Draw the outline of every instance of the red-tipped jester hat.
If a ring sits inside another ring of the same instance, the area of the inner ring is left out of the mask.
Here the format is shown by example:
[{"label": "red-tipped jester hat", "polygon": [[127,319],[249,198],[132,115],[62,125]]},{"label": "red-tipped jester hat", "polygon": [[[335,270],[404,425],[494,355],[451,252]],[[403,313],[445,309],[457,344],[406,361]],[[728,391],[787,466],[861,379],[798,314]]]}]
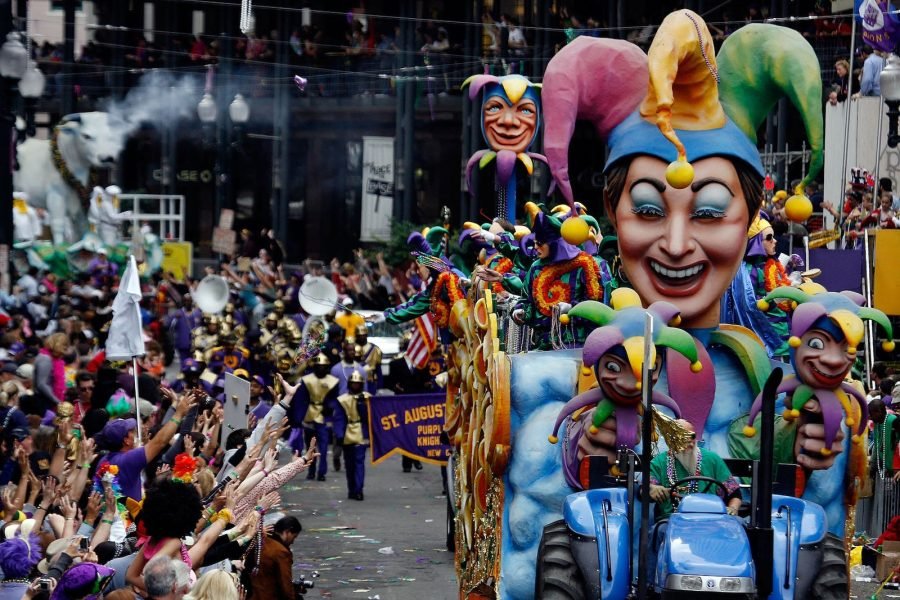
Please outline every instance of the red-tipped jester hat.
[{"label": "red-tipped jester hat", "polygon": [[[757,303],[760,309],[767,310],[773,300],[789,299],[797,305],[792,314],[789,344],[795,374],[785,379],[778,389],[779,393],[786,393],[784,419],[789,420],[797,418],[806,402],[814,398],[819,402],[824,426],[825,446],[821,452],[825,455],[830,454],[841,425],[842,416],[848,427],[855,427],[854,442],[860,443],[868,420],[866,398],[845,379],[855,359],[858,345],[862,342],[865,331],[864,320],[874,321],[882,327],[887,337],[882,346],[885,351],[892,351],[894,347],[892,327],[889,318],[880,310],[864,306],[865,300],[861,294],[848,291],[838,293],[822,291],[810,294],[796,287],[778,287]],[[749,438],[756,434],[756,429],[752,425],[761,408],[761,398],[757,397],[752,406],[744,432]]]},{"label": "red-tipped jester hat", "polygon": [[[657,346],[672,348],[691,361],[691,371],[698,372],[701,368],[694,339],[686,332],[670,325],[680,321],[679,311],[674,305],[663,301],[653,303],[649,308],[644,309],[636,292],[627,288],[619,288],[611,294],[611,307],[596,301],[585,301],[578,304],[567,313],[566,318],[582,318],[600,326],[588,335],[583,351],[583,363],[593,369],[600,386],[578,395],[567,403],[558,414],[550,439],[551,443],[557,443],[556,433],[565,418],[583,408],[595,404],[597,409],[594,413],[590,430],[594,434],[602,423],[616,413],[616,446],[633,448],[638,440],[638,419],[641,409],[641,379],[644,360],[644,331],[646,314],[653,318],[653,343],[650,347],[651,365],[655,365]],[[608,354],[614,354],[629,364],[636,380],[633,394],[626,395],[617,390],[605,389],[601,373],[601,359]],[[652,402],[668,407],[679,417],[681,412],[676,402],[663,392],[653,389]]]}]

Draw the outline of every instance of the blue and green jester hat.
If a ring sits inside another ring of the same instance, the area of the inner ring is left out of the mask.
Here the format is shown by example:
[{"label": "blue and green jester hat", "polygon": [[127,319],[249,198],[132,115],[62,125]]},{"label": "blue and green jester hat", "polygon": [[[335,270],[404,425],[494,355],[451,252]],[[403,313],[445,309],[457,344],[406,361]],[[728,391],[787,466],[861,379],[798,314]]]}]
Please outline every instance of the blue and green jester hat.
[{"label": "blue and green jester hat", "polygon": [[[794,287],[784,286],[775,289],[758,302],[758,307],[765,312],[773,300],[788,299],[797,305],[791,316],[790,337],[788,341],[791,363],[796,367],[796,350],[801,344],[801,336],[814,329],[821,329],[838,341],[846,341],[848,355],[856,354],[858,345],[862,342],[865,331],[864,321],[869,320],[879,324],[887,336],[881,347],[890,353],[895,347],[891,322],[883,312],[877,309],[865,306],[865,298],[856,292],[846,291],[840,293],[821,291],[810,293]],[[825,434],[825,447],[821,453],[828,455],[839,431],[842,415],[846,414],[844,421],[849,427],[857,426],[853,441],[859,444],[868,423],[866,398],[852,385],[844,381],[832,389],[825,389],[812,382],[801,381],[795,376],[789,376],[778,388],[779,393],[786,393],[784,418],[789,421],[800,416],[800,409],[812,397],[817,398],[820,404]],[[752,406],[744,432],[750,438],[757,433],[752,424],[761,409],[761,398],[757,397]],[[851,397],[856,401],[857,407],[852,406]]]},{"label": "blue and green jester hat", "polygon": [[[558,186],[572,204],[567,150],[576,119],[589,119],[610,148],[604,172],[636,156],[645,155],[670,163],[665,175],[669,186],[681,189],[693,183],[693,168],[689,162],[711,157],[721,157],[745,164],[762,180],[765,174],[756,145],[756,132],[778,99],[789,98],[802,117],[812,154],[808,172],[794,191],[798,196],[821,171],[824,160],[824,126],[821,105],[822,87],[819,62],[811,45],[797,32],[782,26],[754,23],[742,27],[727,37],[716,56],[712,36],[702,18],[692,11],[681,9],[670,13],[661,24],[646,55],[634,45],[624,40],[605,40],[603,49],[582,43],[569,54],[565,49],[552,58],[544,74],[543,112],[546,125],[544,143],[550,169]],[[596,62],[578,55],[598,51],[612,57],[607,62],[611,67],[599,76],[595,72]],[[643,86],[634,87],[642,72],[647,74]],[[565,86],[564,95],[553,92],[556,86]]]},{"label": "blue and green jester hat", "polygon": [[[680,311],[671,303],[659,301],[644,309],[636,292],[628,288],[618,288],[611,294],[611,307],[596,301],[581,301],[560,319],[564,324],[573,318],[585,319],[598,326],[586,339],[583,351],[583,363],[599,377],[601,357],[609,352],[615,353],[628,362],[636,380],[636,387],[640,390],[644,359],[645,320],[648,313],[653,321],[653,342],[650,346],[650,362],[655,365],[658,347],[672,348],[691,361],[691,371],[696,373],[702,369],[695,341],[690,334],[676,327],[680,320]],[[617,421],[617,445],[631,447],[637,443],[638,425],[638,408],[641,396],[636,396],[636,405],[618,406],[599,389],[595,388],[576,396],[563,407],[558,415],[550,439],[551,443],[557,443],[556,432],[565,418],[580,409],[592,404],[597,405],[590,430],[595,433],[600,425],[615,412]],[[653,390],[653,402],[670,408],[677,416],[681,416],[680,408],[674,400],[658,390]]]}]

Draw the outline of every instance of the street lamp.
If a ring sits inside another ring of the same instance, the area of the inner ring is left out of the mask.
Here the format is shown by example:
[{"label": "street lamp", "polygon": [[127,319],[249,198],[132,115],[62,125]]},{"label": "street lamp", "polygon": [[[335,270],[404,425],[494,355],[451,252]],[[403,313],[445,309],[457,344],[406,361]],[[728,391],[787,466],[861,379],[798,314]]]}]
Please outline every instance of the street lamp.
[{"label": "street lamp", "polygon": [[249,120],[250,112],[250,108],[241,93],[236,95],[234,99],[229,106],[229,116],[233,123],[237,125],[243,125]]},{"label": "street lamp", "polygon": [[[6,40],[0,48],[0,93],[2,106],[12,107],[11,97],[14,83],[22,78],[26,71],[28,54],[17,32],[11,31],[6,35]],[[4,216],[0,220],[0,288],[8,292],[10,288],[9,265],[9,257],[12,247],[14,233],[12,219],[12,201],[13,185],[11,168],[5,167],[0,170],[0,215]],[[0,116],[0,137],[9,141],[13,133],[15,115],[9,110],[4,110]],[[14,148],[8,143],[2,143],[0,147],[0,165],[10,165],[14,157]],[[4,10],[11,19],[11,4],[7,2]]]},{"label": "street lamp", "polygon": [[900,134],[898,134],[898,118],[900,118],[900,57],[893,53],[889,56],[886,67],[882,71],[880,75],[880,87],[882,96],[888,106],[887,116],[889,120],[888,145],[892,148],[897,147],[900,142]]},{"label": "street lamp", "polygon": [[27,62],[28,56],[26,48],[22,45],[18,32],[12,31],[7,34],[6,40],[0,48],[0,76],[10,79],[19,80],[24,76],[27,68]]},{"label": "street lamp", "polygon": [[29,66],[18,85],[19,91],[24,100],[25,120],[26,123],[25,132],[26,137],[33,137],[36,133],[35,113],[38,100],[44,92],[46,80],[44,75],[34,64],[29,61]]},{"label": "street lamp", "polygon": [[215,122],[217,117],[217,109],[215,100],[211,94],[207,91],[198,104],[197,109],[198,116],[201,121],[206,124],[210,124]]}]

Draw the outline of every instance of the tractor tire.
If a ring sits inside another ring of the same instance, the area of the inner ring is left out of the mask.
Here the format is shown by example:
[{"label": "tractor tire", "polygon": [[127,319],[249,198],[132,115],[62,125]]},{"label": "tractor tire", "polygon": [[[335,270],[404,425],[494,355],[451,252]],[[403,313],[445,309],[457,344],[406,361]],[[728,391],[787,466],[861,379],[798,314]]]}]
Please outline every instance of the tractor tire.
[{"label": "tractor tire", "polygon": [[544,528],[538,551],[535,581],[535,600],[585,600],[584,579],[572,553],[568,527],[563,519],[549,524]]},{"label": "tractor tire", "polygon": [[452,553],[455,552],[455,516],[453,508],[451,504],[450,495],[447,496],[446,523],[446,547],[447,551]]},{"label": "tractor tire", "polygon": [[823,542],[821,566],[812,584],[810,598],[814,600],[844,600],[849,598],[848,564],[843,542],[840,538],[828,532]]}]

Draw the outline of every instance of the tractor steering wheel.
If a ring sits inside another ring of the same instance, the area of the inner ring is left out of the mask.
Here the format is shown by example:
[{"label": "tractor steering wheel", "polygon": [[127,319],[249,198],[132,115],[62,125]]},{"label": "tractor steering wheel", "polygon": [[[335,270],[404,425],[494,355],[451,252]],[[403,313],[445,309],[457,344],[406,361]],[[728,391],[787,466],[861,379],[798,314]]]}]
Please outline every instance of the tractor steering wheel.
[{"label": "tractor steering wheel", "polygon": [[677,506],[676,500],[678,497],[676,494],[677,488],[682,484],[694,481],[706,483],[703,493],[709,493],[710,487],[712,484],[717,486],[722,490],[724,498],[727,498],[730,493],[724,483],[713,478],[704,476],[690,476],[674,482],[669,487],[669,495],[672,500],[673,506]]}]

